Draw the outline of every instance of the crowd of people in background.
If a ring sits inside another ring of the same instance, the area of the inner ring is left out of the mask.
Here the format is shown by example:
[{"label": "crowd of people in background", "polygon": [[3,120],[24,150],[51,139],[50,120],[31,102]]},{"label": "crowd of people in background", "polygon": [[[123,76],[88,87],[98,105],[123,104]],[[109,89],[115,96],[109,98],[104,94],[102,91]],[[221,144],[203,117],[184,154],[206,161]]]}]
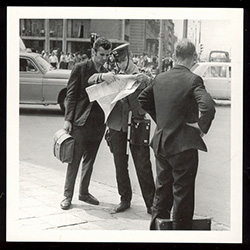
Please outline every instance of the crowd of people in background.
[{"label": "crowd of people in background", "polygon": [[[67,52],[68,53],[62,52],[58,53],[58,51],[56,50],[52,50],[50,54],[49,52],[42,50],[41,54],[54,68],[63,69],[72,69],[76,63],[83,62],[89,59],[86,53],[78,52],[73,53]],[[132,57],[132,61],[137,65],[141,72],[145,73],[149,74],[147,75],[153,74],[153,75],[157,73],[158,65],[158,56],[154,55],[150,56],[146,53],[144,53],[140,55],[133,55]],[[167,71],[173,67],[173,60],[172,58],[169,54],[167,57],[163,57],[162,60],[162,70],[160,71]],[[112,59],[111,62],[112,64]]]},{"label": "crowd of people in background", "polygon": [[[158,68],[158,56],[149,56],[145,53],[142,54],[144,55],[139,56],[135,55],[134,57],[133,55],[133,62],[140,68],[142,72],[146,72],[147,73],[148,71],[154,74],[155,74]],[[173,60],[171,56],[169,54],[167,57],[163,57],[162,60],[162,70],[160,71],[167,71],[173,67]]]},{"label": "crowd of people in background", "polygon": [[88,60],[88,56],[85,54],[79,52],[73,53],[67,53],[61,52],[58,54],[59,53],[55,50],[56,51],[51,51],[51,53],[47,52],[43,50],[41,54],[43,58],[45,58],[54,68],[63,69],[73,69],[73,68],[76,63],[83,62],[86,60]]}]

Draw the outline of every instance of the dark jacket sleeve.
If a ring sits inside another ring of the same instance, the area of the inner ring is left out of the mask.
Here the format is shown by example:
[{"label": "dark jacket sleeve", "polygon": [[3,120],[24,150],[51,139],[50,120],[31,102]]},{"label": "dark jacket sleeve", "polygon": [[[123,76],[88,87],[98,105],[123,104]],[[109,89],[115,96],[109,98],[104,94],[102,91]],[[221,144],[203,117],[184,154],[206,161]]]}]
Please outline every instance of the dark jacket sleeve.
[{"label": "dark jacket sleeve", "polygon": [[143,90],[138,97],[138,99],[139,103],[143,110],[145,110],[152,118],[156,123],[156,117],[155,104],[154,100],[153,85],[150,85],[150,86]]},{"label": "dark jacket sleeve", "polygon": [[198,105],[198,108],[200,112],[200,116],[198,122],[198,124],[203,133],[207,133],[215,116],[215,104],[212,98],[208,92],[206,90],[203,81],[201,77],[197,77],[194,83],[194,93],[195,99]]},{"label": "dark jacket sleeve", "polygon": [[66,103],[65,120],[68,121],[73,121],[75,109],[77,103],[78,95],[79,94],[78,91],[80,87],[81,81],[81,69],[80,64],[76,64],[74,68],[72,70],[70,77],[68,81],[67,88]]}]

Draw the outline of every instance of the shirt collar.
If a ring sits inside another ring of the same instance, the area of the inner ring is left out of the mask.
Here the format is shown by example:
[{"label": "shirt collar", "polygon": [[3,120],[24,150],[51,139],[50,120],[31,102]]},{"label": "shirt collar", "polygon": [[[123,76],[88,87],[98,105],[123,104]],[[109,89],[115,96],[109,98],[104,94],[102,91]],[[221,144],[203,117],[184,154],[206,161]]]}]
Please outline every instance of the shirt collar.
[{"label": "shirt collar", "polygon": [[174,68],[179,69],[183,69],[183,68],[188,70],[189,71],[191,70],[187,67],[183,65],[179,64],[178,64],[174,66]]}]

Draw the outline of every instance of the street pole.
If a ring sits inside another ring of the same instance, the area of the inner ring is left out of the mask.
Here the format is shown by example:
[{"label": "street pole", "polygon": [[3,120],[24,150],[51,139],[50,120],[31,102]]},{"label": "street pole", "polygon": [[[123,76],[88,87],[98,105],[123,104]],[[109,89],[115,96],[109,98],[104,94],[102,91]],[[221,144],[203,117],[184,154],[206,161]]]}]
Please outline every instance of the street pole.
[{"label": "street pole", "polygon": [[63,34],[62,49],[62,53],[63,51],[66,55],[67,51],[67,46],[66,42],[67,32],[67,19],[63,19]]},{"label": "street pole", "polygon": [[164,27],[164,24],[162,18],[160,21],[160,26],[159,41],[158,57],[158,73],[161,73],[162,71],[162,63],[163,47],[164,32],[163,34]]},{"label": "street pole", "polygon": [[[201,42],[201,20],[199,20],[199,48],[200,50]],[[198,53],[198,61],[200,61],[201,54],[199,50]]]},{"label": "street pole", "polygon": [[44,27],[45,33],[45,45],[44,47],[45,51],[49,52],[50,54],[50,36],[49,31],[50,33],[49,26],[49,19],[45,19],[45,23]]},{"label": "street pole", "polygon": [[195,46],[197,49],[197,25],[195,23]]},{"label": "street pole", "polygon": [[201,19],[199,22],[199,45],[201,42]]},{"label": "street pole", "polygon": [[183,39],[186,38],[187,38],[188,32],[188,20],[184,20],[183,23]]}]

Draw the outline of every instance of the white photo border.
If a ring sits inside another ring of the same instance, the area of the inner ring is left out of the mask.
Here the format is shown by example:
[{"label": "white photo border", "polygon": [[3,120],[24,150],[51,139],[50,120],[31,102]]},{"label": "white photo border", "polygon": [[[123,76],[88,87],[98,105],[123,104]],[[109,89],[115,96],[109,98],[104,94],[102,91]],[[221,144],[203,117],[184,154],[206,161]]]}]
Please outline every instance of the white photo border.
[{"label": "white photo border", "polygon": [[[243,9],[238,8],[156,8],[104,7],[12,7],[8,7],[7,10],[7,195],[7,206],[6,213],[7,225],[6,232],[8,241],[83,242],[159,242],[163,243],[167,242],[175,243],[179,242],[186,243],[242,243],[242,164],[243,108]],[[89,19],[181,19],[231,20],[232,26],[232,60],[233,66],[232,79],[237,85],[232,85],[231,128],[231,222],[231,229],[228,231],[208,231],[204,232],[188,231],[168,231],[166,236],[166,231],[103,231],[84,231],[84,239],[82,231],[40,231],[36,234],[38,238],[34,238],[34,233],[32,230],[32,239],[30,233],[19,229],[16,224],[16,216],[18,213],[18,192],[19,174],[18,170],[19,166],[19,76],[18,68],[19,42],[19,19],[29,19],[35,18],[46,19],[58,18]],[[17,203],[17,207],[12,205]]]}]

